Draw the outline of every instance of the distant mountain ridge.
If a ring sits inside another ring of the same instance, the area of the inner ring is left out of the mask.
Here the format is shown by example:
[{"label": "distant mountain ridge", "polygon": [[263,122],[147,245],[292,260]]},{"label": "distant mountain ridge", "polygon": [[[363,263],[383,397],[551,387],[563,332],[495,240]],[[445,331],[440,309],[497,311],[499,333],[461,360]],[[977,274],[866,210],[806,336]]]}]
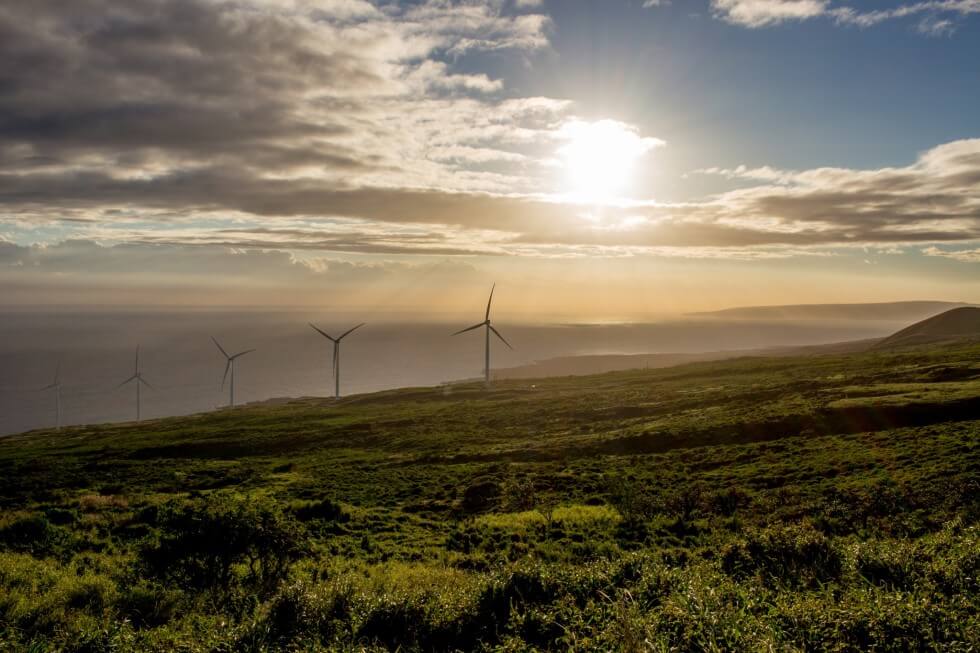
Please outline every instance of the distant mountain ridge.
[{"label": "distant mountain ridge", "polygon": [[975,306],[964,302],[920,301],[901,301],[903,302],[836,304],[811,304],[738,307],[716,311],[691,313],[690,316],[735,319],[784,320],[827,320],[831,319],[860,320],[904,321],[921,320],[957,308]]},{"label": "distant mountain ridge", "polygon": [[980,339],[980,308],[969,306],[953,309],[921,321],[903,329],[875,344],[874,349],[885,349],[951,341]]}]

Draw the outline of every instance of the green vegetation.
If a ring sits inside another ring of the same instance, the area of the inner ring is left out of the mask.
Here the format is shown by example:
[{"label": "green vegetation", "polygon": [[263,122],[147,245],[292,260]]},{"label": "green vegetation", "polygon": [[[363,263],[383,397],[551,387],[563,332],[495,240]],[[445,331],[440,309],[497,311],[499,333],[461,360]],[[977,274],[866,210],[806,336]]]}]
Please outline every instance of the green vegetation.
[{"label": "green vegetation", "polygon": [[575,650],[976,651],[980,642],[980,345],[805,358],[745,359],[582,377],[503,382],[487,393],[477,386],[401,390],[341,400],[302,400],[151,422],[41,432],[0,440],[0,650],[57,651]]}]

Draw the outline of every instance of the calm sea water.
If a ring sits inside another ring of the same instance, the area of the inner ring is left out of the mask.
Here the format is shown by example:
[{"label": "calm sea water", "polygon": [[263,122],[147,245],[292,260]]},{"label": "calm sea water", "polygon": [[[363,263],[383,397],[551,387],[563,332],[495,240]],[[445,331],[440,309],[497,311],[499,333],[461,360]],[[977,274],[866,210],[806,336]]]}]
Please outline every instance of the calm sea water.
[{"label": "calm sea water", "polygon": [[[236,380],[236,403],[282,397],[331,395],[330,343],[306,326],[312,320],[329,332],[342,332],[364,317],[274,311],[192,311],[94,312],[6,310],[0,313],[0,435],[55,425],[54,393],[39,390],[53,381],[56,365],[61,364],[63,420],[67,424],[125,421],[135,418],[135,387],[117,385],[132,374],[135,349],[140,344],[142,373],[153,387],[143,391],[142,410],[144,419],[212,410],[227,402],[227,389],[220,390],[225,361],[209,339],[213,334],[230,353],[255,347],[257,351],[238,360]],[[697,352],[822,343],[876,337],[889,333],[905,324],[878,322],[807,322],[738,323],[713,320],[684,320],[645,324],[589,325],[497,325],[515,348],[513,352],[494,342],[494,368],[522,365],[550,357],[581,354]],[[342,347],[342,393],[353,394],[407,386],[425,386],[480,376],[483,363],[483,335],[477,331],[450,338],[449,334],[469,322],[421,323],[378,318],[345,340]]]}]

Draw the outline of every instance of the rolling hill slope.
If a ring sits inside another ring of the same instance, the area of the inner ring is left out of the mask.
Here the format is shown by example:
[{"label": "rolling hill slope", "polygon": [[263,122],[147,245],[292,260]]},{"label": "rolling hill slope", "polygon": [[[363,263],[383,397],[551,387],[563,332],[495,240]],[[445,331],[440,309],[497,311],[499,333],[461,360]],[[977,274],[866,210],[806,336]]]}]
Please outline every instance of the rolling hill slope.
[{"label": "rolling hill slope", "polygon": [[942,313],[912,325],[882,340],[874,346],[878,349],[887,349],[935,343],[968,340],[980,340],[980,308],[972,307],[960,307]]},{"label": "rolling hill slope", "polygon": [[478,384],[400,390],[345,398],[281,400],[182,418],[33,432],[0,441],[0,650],[77,651],[390,651],[621,650],[626,639],[655,650],[966,650],[980,639],[980,363],[980,343],[813,357],[749,358],[589,376],[499,382],[488,392]]}]

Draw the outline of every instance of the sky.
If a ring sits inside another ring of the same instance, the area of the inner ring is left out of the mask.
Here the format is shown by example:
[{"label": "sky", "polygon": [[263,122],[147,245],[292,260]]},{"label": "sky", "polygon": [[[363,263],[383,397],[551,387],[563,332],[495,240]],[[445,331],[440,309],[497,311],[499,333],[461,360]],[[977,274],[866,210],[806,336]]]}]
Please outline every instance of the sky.
[{"label": "sky", "polygon": [[438,315],[479,312],[491,283],[498,283],[498,309],[509,319],[624,320],[742,305],[929,299],[980,302],[980,0],[833,1],[827,0],[427,0],[400,2],[352,0],[34,0],[0,5],[0,306],[259,306]]}]

